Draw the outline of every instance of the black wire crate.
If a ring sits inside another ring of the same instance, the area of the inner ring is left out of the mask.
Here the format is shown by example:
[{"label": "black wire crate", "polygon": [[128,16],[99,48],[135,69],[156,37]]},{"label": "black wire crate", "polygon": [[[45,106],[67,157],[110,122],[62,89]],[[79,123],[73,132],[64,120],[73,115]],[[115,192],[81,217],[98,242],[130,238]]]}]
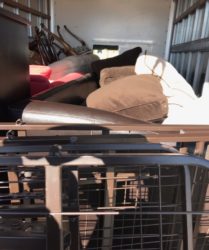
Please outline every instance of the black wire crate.
[{"label": "black wire crate", "polygon": [[[0,172],[1,176],[0,191],[0,249],[9,250],[43,249],[58,250],[140,250],[144,249],[153,250],[205,250],[209,248],[208,236],[209,222],[208,196],[209,172],[209,161],[202,157],[181,153],[183,148],[153,143],[138,143],[135,138],[123,135],[121,140],[120,136],[102,135],[98,137],[80,137],[77,141],[59,137],[53,138],[47,140],[43,137],[26,137],[18,138],[0,147]],[[207,145],[202,147],[208,155],[208,149]]]},{"label": "black wire crate", "polygon": [[[187,211],[188,202],[187,199],[189,194],[188,190],[191,185],[191,177],[189,183],[185,187],[185,175],[190,173],[190,167],[185,172],[184,166],[163,166],[157,165],[147,166],[143,166],[120,167],[111,167],[99,168],[97,173],[97,168],[81,169],[78,170],[79,174],[78,201],[80,214],[79,217],[79,233],[81,245],[80,249],[105,249],[182,249],[186,249],[188,240],[194,241],[194,249],[199,249],[198,244],[202,244],[202,249],[207,249],[208,245],[207,240],[207,216],[203,217],[204,211],[199,215],[193,215]],[[197,188],[201,185],[194,179],[193,192],[195,193]],[[191,230],[187,232],[189,220],[193,228],[197,228],[195,233]],[[202,204],[201,211],[203,211],[206,203],[206,199]],[[205,246],[201,243],[203,237]],[[191,199],[190,204],[194,205]],[[208,185],[208,180],[204,183]]]},{"label": "black wire crate", "polygon": [[44,167],[33,167],[13,166],[7,167],[3,166],[0,173],[1,177],[0,206],[0,249],[20,249],[24,250],[31,249],[45,249],[46,241],[47,221],[47,217],[44,211],[46,211],[45,206],[45,195],[43,191],[45,187]]}]

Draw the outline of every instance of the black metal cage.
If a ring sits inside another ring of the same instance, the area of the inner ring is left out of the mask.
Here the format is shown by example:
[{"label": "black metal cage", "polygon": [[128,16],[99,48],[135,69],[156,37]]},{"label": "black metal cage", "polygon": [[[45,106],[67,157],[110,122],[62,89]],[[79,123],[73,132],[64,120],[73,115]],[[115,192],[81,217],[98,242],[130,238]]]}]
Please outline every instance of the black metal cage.
[{"label": "black metal cage", "polygon": [[[141,135],[120,134],[114,135],[109,135],[74,136],[23,136],[3,139],[0,149],[1,192],[0,197],[0,243],[1,249],[36,249],[107,250],[140,249],[157,250],[200,249],[205,250],[209,248],[208,234],[209,224],[208,197],[209,171],[208,155],[207,142],[200,145],[194,143],[178,144],[142,142]],[[198,148],[203,148],[201,157],[194,155]],[[159,140],[165,139],[164,132]],[[186,148],[189,153],[182,153]]]}]

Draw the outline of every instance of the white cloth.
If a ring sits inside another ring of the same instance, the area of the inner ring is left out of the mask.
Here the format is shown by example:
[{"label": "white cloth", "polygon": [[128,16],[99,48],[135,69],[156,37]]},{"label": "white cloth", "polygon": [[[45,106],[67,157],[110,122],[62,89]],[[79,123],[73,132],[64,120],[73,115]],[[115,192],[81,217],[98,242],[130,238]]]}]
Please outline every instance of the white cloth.
[{"label": "white cloth", "polygon": [[160,58],[153,56],[147,55],[143,55],[138,57],[135,67],[135,72],[137,75],[144,74],[150,74],[155,75],[160,78],[160,82],[163,90],[164,95],[168,98],[168,113],[167,117],[162,124],[209,124],[209,115],[204,112],[209,105],[209,99],[202,96],[202,98],[198,98],[195,94],[191,86],[177,71],[170,63]]}]

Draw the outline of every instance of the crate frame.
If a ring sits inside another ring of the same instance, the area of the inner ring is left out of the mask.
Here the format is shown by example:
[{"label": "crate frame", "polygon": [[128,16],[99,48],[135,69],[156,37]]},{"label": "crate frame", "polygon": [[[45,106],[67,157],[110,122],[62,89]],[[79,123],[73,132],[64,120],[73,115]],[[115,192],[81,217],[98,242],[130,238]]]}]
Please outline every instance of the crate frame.
[{"label": "crate frame", "polygon": [[[178,126],[146,126],[142,125],[116,126],[111,125],[95,126],[88,126],[75,125],[70,127],[66,126],[66,130],[69,135],[53,136],[27,136],[27,132],[19,132],[20,131],[43,130],[44,127],[53,128],[57,133],[57,126],[51,125],[15,125],[9,124],[11,129],[18,132],[18,136],[11,136],[12,133],[7,133],[7,137],[2,137],[0,152],[2,155],[0,158],[0,167],[5,165],[14,166],[32,167],[35,165],[43,166],[45,170],[46,196],[46,209],[42,209],[33,211],[27,209],[23,210],[16,210],[0,209],[0,216],[47,216],[47,230],[46,245],[44,249],[67,249],[64,242],[62,218],[72,216],[89,215],[93,214],[98,216],[103,215],[116,215],[119,211],[99,211],[85,212],[79,211],[79,204],[71,204],[69,211],[62,212],[62,168],[70,168],[70,173],[69,177],[73,184],[71,187],[71,199],[78,200],[78,183],[79,169],[90,167],[93,165],[99,168],[109,165],[109,181],[116,165],[122,165],[126,168],[132,165],[148,165],[164,166],[168,165],[174,167],[177,165],[184,166],[185,180],[186,207],[185,211],[175,212],[176,215],[180,214],[186,216],[186,229],[184,237],[184,249],[193,249],[192,215],[199,215],[209,213],[205,211],[192,211],[191,204],[191,189],[190,166],[198,166],[202,168],[209,169],[209,162],[203,158],[181,153],[189,150],[185,143],[197,142],[192,146],[194,154],[199,155],[205,154],[207,159],[208,153],[207,141],[209,136],[209,126],[184,126],[180,130]],[[80,249],[80,240],[78,234],[79,226],[77,220],[70,226],[74,228],[67,236],[70,241],[70,249]],[[177,152],[173,146],[160,144],[161,141],[181,143]],[[42,158],[40,154],[36,156],[22,156],[16,154],[32,153],[37,152],[47,152]],[[91,131],[91,135],[79,135],[80,130]],[[172,212],[164,212],[160,211],[159,215],[172,214]],[[1,237],[0,241],[4,244],[5,239]],[[0,128],[8,130],[8,125]],[[118,131],[128,131],[125,135]],[[120,211],[120,214],[126,214],[126,211]],[[114,185],[110,180],[108,186]],[[112,223],[107,221],[107,225]],[[133,134],[129,133],[133,130]],[[36,238],[33,242],[37,242]]]}]

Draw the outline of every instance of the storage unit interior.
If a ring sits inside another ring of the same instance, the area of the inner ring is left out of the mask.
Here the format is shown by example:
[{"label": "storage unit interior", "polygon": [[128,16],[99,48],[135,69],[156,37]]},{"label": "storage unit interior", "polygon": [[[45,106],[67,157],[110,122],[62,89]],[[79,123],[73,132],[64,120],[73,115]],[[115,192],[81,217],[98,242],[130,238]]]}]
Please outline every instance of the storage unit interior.
[{"label": "storage unit interior", "polygon": [[[162,147],[147,148],[147,144],[143,142],[143,147],[131,149],[133,143],[124,142],[124,136],[113,137],[109,136],[109,140],[114,140],[115,147],[110,150],[111,145],[107,143],[104,138],[96,138],[93,143],[90,138],[80,138],[86,142],[79,146],[68,142],[75,137],[69,137],[67,142],[55,138],[53,143],[62,145],[62,156],[67,158],[66,165],[75,158],[81,160],[69,166],[63,166],[56,157],[60,152],[59,148],[52,148],[46,143],[48,138],[38,138],[38,143],[31,138],[18,138],[21,147],[16,147],[12,142],[6,147],[7,137],[2,141],[5,147],[1,147],[1,174],[8,173],[17,177],[16,182],[1,182],[1,198],[0,239],[1,245],[7,244],[7,249],[12,249],[19,242],[19,249],[61,249],[68,249],[69,245],[71,250],[86,249],[92,250],[125,249],[205,249],[209,249],[208,236],[208,206],[208,173],[207,166],[199,164],[196,158],[184,165],[184,158],[173,167],[171,162],[161,162],[165,154]],[[134,17],[130,21],[135,22],[135,29],[128,30],[128,25],[117,33],[118,26],[113,27],[112,31],[108,30],[108,22],[102,15],[99,20],[97,11],[103,9],[110,10],[112,1],[105,1],[101,4],[97,1],[48,1],[40,0],[38,1],[3,1],[0,6],[26,18],[34,24],[28,28],[29,36],[33,35],[33,27],[41,22],[45,22],[53,31],[56,24],[63,25],[67,23],[67,17],[74,30],[81,34],[90,46],[100,43],[112,46],[119,46],[121,50],[130,46],[140,45],[150,53],[163,57],[166,53],[166,46],[170,48],[168,55],[169,60],[193,87],[197,94],[201,95],[203,84],[209,82],[209,1],[180,0],[176,1],[134,1],[130,9],[142,10],[134,13]],[[116,1],[110,14],[110,22],[114,20],[120,24],[120,20],[125,18],[119,12],[120,8],[128,7],[126,1]],[[153,8],[156,15],[165,12],[157,24],[155,20],[160,17],[154,15],[152,20],[139,15],[145,10],[153,15]],[[151,159],[151,155],[158,154],[154,164],[148,161],[142,165],[137,156],[142,154],[140,160]],[[51,165],[45,162],[42,157],[48,157],[49,151],[54,161]],[[60,178],[56,178],[55,184],[50,182],[54,176],[63,176],[63,183],[57,182]],[[130,168],[122,161],[126,158],[133,157],[134,152],[137,160],[126,161]],[[166,154],[173,154],[173,160],[178,159],[178,153],[168,151]],[[85,157],[88,153],[92,156],[88,164]],[[94,17],[101,22],[95,24],[90,17]],[[9,242],[5,236],[8,231],[9,226],[10,236]],[[144,27],[149,24],[151,29],[146,33]],[[64,10],[73,14],[61,16]],[[50,21],[49,17],[54,10],[56,14]],[[35,162],[25,160],[32,158],[37,155]],[[141,25],[141,32],[137,31],[138,21]],[[28,147],[27,140],[31,140],[31,147]],[[17,234],[22,241],[15,241]],[[61,164],[56,169],[56,160]],[[60,233],[57,224],[64,230]],[[101,165],[101,159],[108,161]],[[47,211],[45,205],[54,211]],[[67,214],[60,217],[61,211]],[[88,12],[84,5],[90,6]],[[51,188],[51,193],[45,192]],[[157,11],[153,6],[158,5]],[[112,13],[119,13],[116,17]],[[165,41],[170,42],[167,46]],[[56,233],[57,237],[51,236]]]}]

